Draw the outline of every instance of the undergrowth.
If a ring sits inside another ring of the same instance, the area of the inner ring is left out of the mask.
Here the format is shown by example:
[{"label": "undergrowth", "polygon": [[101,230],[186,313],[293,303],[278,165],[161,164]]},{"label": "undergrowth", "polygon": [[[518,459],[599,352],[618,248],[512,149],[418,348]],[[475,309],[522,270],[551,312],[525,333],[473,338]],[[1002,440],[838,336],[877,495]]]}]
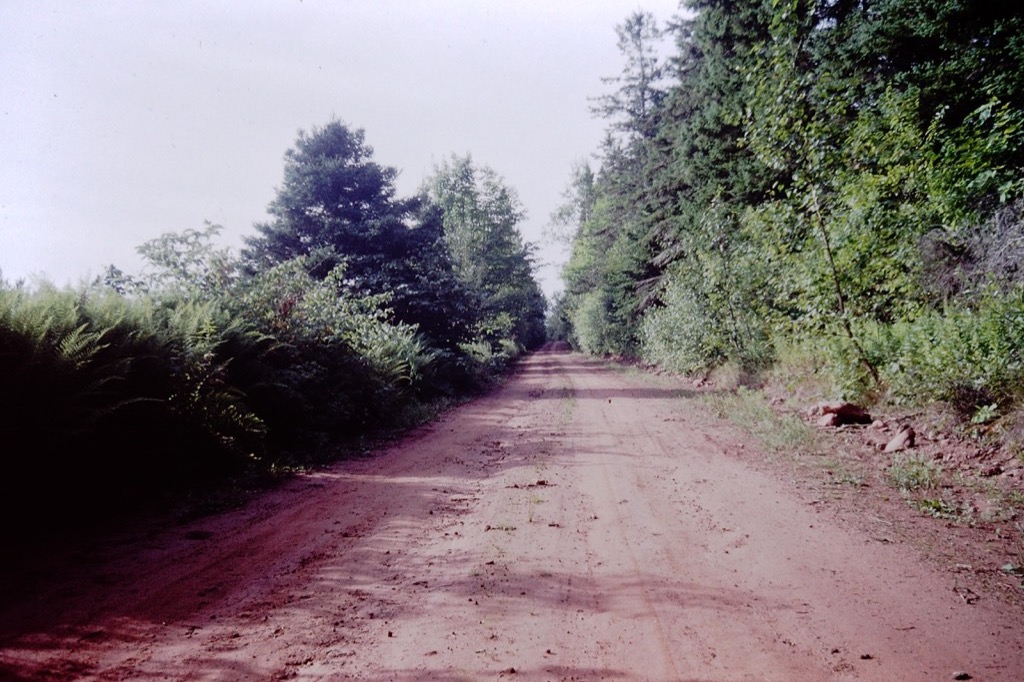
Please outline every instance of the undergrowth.
[{"label": "undergrowth", "polygon": [[762,391],[739,387],[736,391],[708,394],[705,401],[718,417],[729,419],[738,426],[754,436],[770,451],[777,454],[791,452],[803,454],[812,454],[822,451],[821,435],[812,427],[803,422],[798,416],[779,413],[768,404]]},{"label": "undergrowth", "polygon": [[130,516],[140,510],[163,509],[189,499],[202,507],[214,507],[236,496],[239,487],[258,485],[358,450],[359,444],[428,421],[440,410],[486,387],[513,363],[518,349],[507,344],[460,353],[429,348],[413,326],[392,322],[381,298],[346,293],[343,268],[317,281],[301,261],[292,261],[250,278],[241,289],[226,281],[209,290],[112,287],[101,284],[61,289],[45,283],[32,289],[0,283],[0,465],[0,513],[11,522],[0,535],[0,544],[59,535],[100,520]]},{"label": "undergrowth", "polygon": [[1024,399],[1024,289],[1018,287],[1010,291],[984,290],[974,301],[923,313],[913,320],[889,324],[863,320],[856,324],[858,339],[866,354],[881,376],[882,386],[877,386],[857,359],[848,339],[836,337],[829,346],[828,364],[836,383],[847,397],[863,400],[881,387],[885,399],[897,405],[919,405],[938,400],[949,404],[965,422],[985,423],[1012,409]]}]

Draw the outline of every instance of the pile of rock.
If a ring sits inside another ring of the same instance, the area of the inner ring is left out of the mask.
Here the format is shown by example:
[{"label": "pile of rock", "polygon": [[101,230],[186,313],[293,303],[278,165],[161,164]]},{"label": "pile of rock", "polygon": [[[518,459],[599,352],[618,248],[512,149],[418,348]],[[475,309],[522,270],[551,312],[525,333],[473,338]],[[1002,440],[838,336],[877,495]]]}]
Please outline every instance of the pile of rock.
[{"label": "pile of rock", "polygon": [[[845,401],[822,402],[807,409],[807,416],[816,419],[816,423],[821,427],[832,428],[848,425],[869,425],[881,431],[890,431],[890,427],[883,422],[875,419],[862,407]],[[906,423],[892,429],[894,436],[879,448],[888,453],[898,452],[914,447],[916,434],[913,428]]]}]

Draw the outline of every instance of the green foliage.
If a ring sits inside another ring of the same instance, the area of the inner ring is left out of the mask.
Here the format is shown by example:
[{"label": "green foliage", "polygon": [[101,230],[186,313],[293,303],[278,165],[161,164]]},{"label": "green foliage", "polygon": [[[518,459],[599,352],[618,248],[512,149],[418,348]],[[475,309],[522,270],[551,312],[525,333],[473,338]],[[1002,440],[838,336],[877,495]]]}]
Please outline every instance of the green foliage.
[{"label": "green foliage", "polygon": [[628,189],[616,186],[612,177],[602,176],[596,189],[594,205],[580,215],[589,215],[588,219],[579,225],[571,256],[563,271],[566,288],[565,311],[573,326],[573,338],[577,346],[587,352],[599,354],[635,355],[637,344],[637,326],[645,294],[637,284],[647,269],[648,244],[639,231],[638,223],[629,220],[627,211]]},{"label": "green foliage", "polygon": [[233,283],[238,273],[238,264],[231,256],[229,249],[215,247],[211,242],[222,230],[221,226],[207,223],[204,230],[187,229],[179,234],[170,233],[145,243],[136,249],[149,265],[143,281],[146,291],[189,297],[215,295]]},{"label": "green foliage", "polygon": [[662,296],[663,306],[648,311],[644,317],[641,332],[642,357],[647,361],[681,373],[694,373],[715,367],[728,361],[736,361],[745,371],[754,371],[766,367],[771,361],[773,353],[767,327],[742,300],[730,300],[728,289],[691,287],[671,278]]},{"label": "green foliage", "polygon": [[[333,253],[357,260],[387,248],[400,231],[396,229],[415,207],[411,202],[397,200],[394,184],[398,171],[394,168],[382,166],[372,160],[373,150],[366,142],[364,130],[351,128],[335,120],[310,132],[300,131],[295,145],[285,153],[284,181],[267,210],[273,220],[256,226],[258,236],[247,239],[243,256],[253,270],[257,270],[310,253]],[[363,263],[359,262],[356,269],[362,273]]]},{"label": "green foliage", "polygon": [[[4,415],[0,436],[7,445],[4,457],[3,512],[14,513],[9,505],[20,499],[20,517],[58,518],[65,527],[98,515],[118,513],[123,505],[150,504],[161,500],[161,491],[200,483],[237,471],[262,454],[263,423],[228,379],[229,359],[221,352],[228,337],[244,340],[213,304],[170,308],[148,300],[132,301],[105,290],[59,290],[46,284],[35,291],[0,287],[0,410]],[[12,534],[31,531],[31,524],[9,529]],[[76,510],[70,519],[60,511]]]},{"label": "green foliage", "polygon": [[566,297],[564,292],[559,292],[556,296],[549,312],[546,322],[547,339],[551,341],[556,341],[569,342],[572,337],[572,326],[568,311],[566,307]]},{"label": "green foliage", "polygon": [[725,363],[756,370],[771,364],[779,348],[815,348],[814,381],[860,401],[888,398],[907,405],[945,400],[968,421],[1013,414],[1020,401],[1024,319],[1021,315],[1024,141],[1024,12],[975,0],[885,0],[869,3],[778,0],[740,3],[729,0],[690,0],[695,16],[673,25],[678,55],[672,63],[674,81],[644,117],[634,115],[629,143],[606,141],[599,174],[575,173],[567,205],[555,215],[562,227],[572,223],[575,236],[560,320],[572,323],[565,335],[589,352],[627,352],[636,347],[646,360],[680,371],[701,372]]},{"label": "green foliage", "polygon": [[935,462],[921,456],[910,456],[902,454],[896,454],[887,474],[891,484],[905,493],[926,489],[934,489],[938,487],[940,479],[940,470]]},{"label": "green foliage", "polygon": [[665,93],[662,87],[664,68],[657,55],[657,45],[662,35],[656,18],[649,12],[635,11],[616,27],[618,49],[624,58],[625,64],[621,76],[603,78],[603,82],[618,85],[617,90],[596,99],[591,111],[600,117],[613,120],[613,127],[630,135],[649,137],[653,129],[653,117]]},{"label": "green foliage", "polygon": [[[248,411],[240,394],[222,381],[229,360],[218,355],[225,339],[242,335],[215,304],[190,303],[173,307],[155,305],[148,301],[129,301],[102,291],[58,290],[47,286],[36,292],[3,290],[4,363],[11,369],[5,373],[5,395],[12,400],[7,413],[30,413],[8,423],[18,433],[30,433],[22,427],[48,414],[42,405],[57,398],[62,418],[46,438],[67,439],[73,434],[84,440],[105,435],[109,421],[124,412],[148,412],[156,421],[172,423],[183,420],[226,459],[254,456],[262,429],[261,421]],[[18,395],[32,398],[18,401]]]},{"label": "green foliage", "polygon": [[272,355],[251,366],[246,391],[265,417],[276,443],[293,447],[303,444],[309,447],[343,436],[358,434],[378,426],[415,403],[430,366],[440,353],[428,347],[414,326],[390,322],[386,295],[362,297],[352,295],[346,285],[345,265],[339,265],[321,279],[312,276],[310,258],[295,258],[248,279],[244,287],[228,301],[233,315],[265,338],[275,341]]},{"label": "green foliage", "polygon": [[[376,165],[362,132],[334,122],[300,136],[285,158],[285,181],[269,209],[271,220],[258,226],[241,259],[215,244],[219,226],[162,235],[137,248],[147,264],[141,275],[131,276],[113,266],[91,286],[80,290],[0,285],[0,438],[5,444],[0,513],[40,519],[71,515],[84,522],[100,514],[118,515],[233,476],[267,474],[332,456],[340,447],[384,429],[407,426],[431,414],[434,408],[486,386],[522,352],[543,342],[544,299],[532,273],[532,251],[515,228],[523,213],[512,189],[491,170],[470,171],[470,191],[437,196],[465,202],[470,212],[461,215],[420,198],[401,200],[395,197],[396,170]],[[15,508],[27,496],[31,509]]]},{"label": "green foliage", "polygon": [[[944,310],[928,312],[913,320],[887,325],[871,321],[862,325],[865,348],[881,371],[890,398],[903,404],[922,404],[934,401],[947,401],[968,420],[988,405],[1009,405],[1024,399],[1021,387],[1024,381],[1024,288],[1009,294],[992,290],[974,306],[966,307],[949,305]],[[851,364],[841,359],[850,357],[841,340],[837,341],[832,347],[831,365],[849,396],[863,395],[868,379]]]},{"label": "green foliage", "polygon": [[927,498],[923,498],[916,503],[918,510],[933,517],[947,519],[955,519],[961,516],[968,509],[962,509],[959,505],[941,499]]},{"label": "green foliage", "polygon": [[691,373],[717,366],[728,358],[728,342],[723,333],[723,322],[716,307],[709,305],[710,301],[705,294],[670,281],[663,296],[664,306],[649,312],[645,317],[642,329],[643,359],[676,372]]},{"label": "green foliage", "polygon": [[533,246],[523,242],[517,226],[526,215],[514,190],[489,167],[477,167],[469,155],[463,157],[453,156],[450,160],[435,167],[433,175],[424,182],[424,193],[443,211],[444,239],[452,258],[455,273],[478,303],[478,318],[475,328],[476,336],[497,345],[508,340],[524,349],[538,347],[545,339],[543,323],[546,302],[533,274]]},{"label": "green foliage", "polygon": [[704,250],[695,246],[686,260],[677,262],[670,270],[658,306],[648,309],[643,318],[641,353],[645,359],[681,372],[697,372],[733,360],[745,371],[756,371],[769,365],[773,356],[768,310],[764,303],[773,285],[770,274],[751,252],[749,242],[742,238],[742,222],[720,204],[714,204],[699,222],[701,231],[721,235],[716,248]]},{"label": "green foliage", "polygon": [[769,451],[776,453],[796,452],[802,454],[813,454],[821,451],[821,441],[819,433],[796,415],[779,413],[769,405],[762,393],[741,387],[736,392],[709,395],[706,400],[713,411],[721,418],[727,418],[752,435],[758,438]]},{"label": "green foliage", "polygon": [[978,197],[1006,202],[1024,194],[1024,183],[1018,171],[1021,157],[1024,153],[1024,110],[993,97],[968,113],[961,125],[949,129],[945,124],[945,109],[939,111],[928,132],[938,145],[937,158],[942,171],[941,183],[936,183],[935,194],[949,206],[971,205]]},{"label": "green foliage", "polygon": [[561,232],[574,235],[571,256],[562,273],[566,286],[562,317],[572,323],[571,341],[585,352],[633,356],[637,354],[639,321],[642,311],[651,301],[657,283],[656,270],[651,263],[653,242],[637,207],[643,205],[644,178],[640,174],[649,157],[665,95],[663,78],[666,70],[657,57],[657,45],[664,34],[650,13],[635,12],[616,28],[625,65],[621,76],[603,80],[618,85],[617,91],[596,99],[592,112],[610,121],[610,129],[602,147],[600,173],[594,174],[586,164],[574,167],[564,204],[551,216]]},{"label": "green foliage", "polygon": [[613,354],[617,349],[616,339],[609,333],[613,326],[610,320],[611,313],[610,309],[611,305],[610,298],[606,293],[600,290],[595,290],[583,294],[575,306],[571,319],[574,332],[574,341],[578,348],[587,353],[598,355]]},{"label": "green foliage", "polygon": [[[249,277],[221,280],[221,287],[202,287],[196,273],[209,272],[207,256],[233,266],[226,254],[206,250],[205,243],[216,231],[161,237],[158,260],[184,243],[193,255],[172,268],[156,264],[143,281],[120,277],[120,288],[98,284],[81,290],[0,286],[0,438],[6,443],[4,484],[0,485],[1,511],[13,514],[15,500],[31,499],[29,516],[47,519],[75,510],[75,518],[84,523],[100,515],[123,515],[138,507],[161,503],[169,495],[246,472],[272,471],[282,464],[317,457],[319,448],[357,438],[378,428],[408,423],[406,415],[423,415],[422,401],[464,393],[481,385],[500,362],[484,366],[430,347],[415,326],[392,322],[387,295],[363,296],[352,294],[343,264],[317,278],[310,258],[298,258]],[[29,523],[14,530],[25,533],[58,531]]]},{"label": "green foliage", "polygon": [[343,261],[347,267],[345,285],[354,296],[389,295],[389,306],[397,321],[415,326],[436,346],[451,350],[467,339],[476,316],[473,297],[453,271],[439,212],[418,199],[397,199],[394,183],[398,170],[375,163],[363,131],[351,129],[337,120],[309,132],[300,132],[294,147],[286,152],[284,181],[267,210],[273,220],[256,226],[258,236],[248,238],[242,256],[249,274],[256,274],[299,257],[307,257],[312,276],[324,277]]},{"label": "green foliage", "polygon": [[563,202],[551,213],[549,229],[554,240],[566,244],[572,244],[579,226],[589,221],[591,216],[591,211],[597,198],[596,180],[594,172],[588,163],[578,162],[573,165],[569,183],[562,193]]},{"label": "green foliage", "polygon": [[987,424],[995,420],[999,415],[999,406],[996,402],[991,404],[983,405],[977,407],[970,419],[971,425],[982,425]]}]

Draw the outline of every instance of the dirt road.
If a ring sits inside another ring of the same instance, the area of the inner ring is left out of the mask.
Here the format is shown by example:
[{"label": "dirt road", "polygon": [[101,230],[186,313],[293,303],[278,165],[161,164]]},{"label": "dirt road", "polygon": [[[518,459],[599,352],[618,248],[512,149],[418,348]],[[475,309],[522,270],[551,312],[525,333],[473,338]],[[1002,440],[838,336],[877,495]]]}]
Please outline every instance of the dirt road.
[{"label": "dirt road", "polygon": [[696,413],[670,380],[634,375],[567,352],[533,355],[503,390],[459,409],[380,453],[299,479],[235,512],[67,551],[23,576],[30,589],[8,584],[0,611],[0,679],[83,680],[761,680],[950,680],[962,670],[976,680],[1024,680],[1024,615],[984,595],[964,600],[948,570],[925,563],[915,548],[898,542],[880,542],[800,496],[791,484],[736,457],[736,438]]}]

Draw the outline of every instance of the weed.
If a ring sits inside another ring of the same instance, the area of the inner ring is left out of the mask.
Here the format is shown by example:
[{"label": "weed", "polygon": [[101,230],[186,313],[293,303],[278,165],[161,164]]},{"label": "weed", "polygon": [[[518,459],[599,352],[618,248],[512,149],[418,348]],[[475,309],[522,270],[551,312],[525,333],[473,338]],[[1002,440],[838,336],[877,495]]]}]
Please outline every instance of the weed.
[{"label": "weed", "polygon": [[832,482],[836,485],[846,485],[852,487],[866,487],[865,479],[861,476],[850,472],[841,472],[834,477]]},{"label": "weed", "polygon": [[535,519],[535,506],[544,503],[546,500],[539,495],[534,494],[528,500],[529,505],[528,510],[528,522],[533,523]]},{"label": "weed", "polygon": [[888,471],[888,477],[891,484],[904,492],[909,492],[924,489],[933,489],[938,486],[940,477],[940,470],[935,462],[920,456],[906,456],[897,454],[894,458],[893,462]]},{"label": "weed", "polygon": [[821,451],[822,447],[820,435],[815,429],[802,421],[797,416],[777,413],[766,401],[762,392],[741,388],[732,393],[710,395],[704,400],[719,418],[727,418],[746,431],[758,438],[767,449],[775,453],[789,452],[794,451],[806,454]]},{"label": "weed", "polygon": [[736,362],[726,362],[710,371],[709,380],[716,386],[725,388],[727,390],[732,390],[742,387],[750,389],[760,387],[764,382],[757,372],[751,370]]},{"label": "weed", "polygon": [[997,522],[1013,520],[1024,508],[1024,493],[1016,490],[1009,491],[1003,490],[995,486],[990,486],[985,493],[992,507],[984,515],[984,520]]},{"label": "weed", "polygon": [[983,425],[992,422],[998,415],[998,410],[999,406],[995,403],[991,403],[977,408],[974,413],[970,421],[975,425]]},{"label": "weed", "polygon": [[806,403],[811,403],[837,394],[838,388],[834,383],[831,376],[826,370],[826,362],[817,343],[805,340],[787,339],[778,343],[778,361],[768,372],[768,383],[784,388],[787,395],[791,395],[797,400]]},{"label": "weed", "polygon": [[962,511],[958,505],[950,503],[944,500],[935,498],[924,498],[917,501],[915,505],[919,511],[937,518],[950,519],[954,519],[960,516]]}]

